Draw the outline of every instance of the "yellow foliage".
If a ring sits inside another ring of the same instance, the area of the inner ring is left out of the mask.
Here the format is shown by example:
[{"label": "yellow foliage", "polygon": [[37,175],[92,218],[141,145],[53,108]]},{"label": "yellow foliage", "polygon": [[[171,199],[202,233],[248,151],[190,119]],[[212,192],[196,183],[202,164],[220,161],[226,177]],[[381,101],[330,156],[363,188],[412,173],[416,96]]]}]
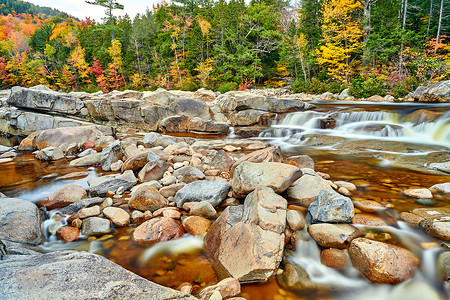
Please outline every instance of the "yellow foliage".
[{"label": "yellow foliage", "polygon": [[121,47],[121,43],[117,40],[115,39],[113,40],[112,41],[111,45],[108,49],[108,53],[113,61],[113,63],[118,67],[116,68],[121,69],[123,64],[122,57]]},{"label": "yellow foliage", "polygon": [[264,82],[264,84],[265,87],[273,88],[277,88],[281,87],[285,85],[285,81],[281,80],[271,79]]},{"label": "yellow foliage", "polygon": [[209,33],[210,27],[211,29],[211,24],[206,20],[205,20],[200,17],[198,19],[198,23],[201,29],[202,33],[203,36],[207,36]]},{"label": "yellow foliage", "polygon": [[142,75],[138,73],[136,73],[131,76],[131,83],[134,88],[139,89],[143,87],[144,83],[144,79]]},{"label": "yellow foliage", "polygon": [[194,70],[199,72],[200,73],[196,76],[200,81],[202,87],[207,87],[211,86],[211,82],[212,80],[210,76],[210,75],[214,69],[214,60],[211,58],[207,58],[204,62],[200,62],[198,66]]},{"label": "yellow foliage", "polygon": [[70,56],[69,61],[77,71],[78,72],[78,76],[82,81],[90,83],[89,69],[89,65],[88,64],[85,60],[85,52],[83,48],[79,45],[77,45],[71,53]]}]

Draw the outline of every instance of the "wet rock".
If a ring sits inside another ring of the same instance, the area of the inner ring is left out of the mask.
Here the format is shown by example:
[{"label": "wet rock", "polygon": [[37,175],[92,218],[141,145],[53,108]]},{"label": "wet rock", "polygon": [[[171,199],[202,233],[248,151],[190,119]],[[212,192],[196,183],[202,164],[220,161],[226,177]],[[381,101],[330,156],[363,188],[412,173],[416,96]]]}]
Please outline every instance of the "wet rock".
[{"label": "wet rock", "polygon": [[254,163],[245,161],[238,166],[234,171],[232,184],[233,192],[238,196],[243,197],[253,191],[256,187],[261,185],[263,186],[272,188],[276,193],[282,193],[295,181],[302,175],[301,170],[294,166],[275,162],[259,163]]},{"label": "wet rock", "polygon": [[294,165],[301,169],[306,168],[314,170],[314,162],[312,158],[307,155],[299,155],[295,156],[291,156],[285,159],[285,161],[286,163]]},{"label": "wet rock", "polygon": [[358,237],[361,233],[357,228],[351,225],[347,224],[334,224],[325,223],[321,224],[313,224],[308,227],[308,232],[311,236],[321,247],[328,248],[332,248],[343,249],[347,248],[350,243],[354,238]]},{"label": "wet rock", "polygon": [[324,190],[319,193],[317,198],[311,203],[308,209],[308,213],[309,213],[313,222],[321,222],[342,223],[351,221],[355,213],[353,204],[350,198],[341,195],[334,192],[329,192]]},{"label": "wet rock", "polygon": [[142,140],[142,144],[146,147],[148,148],[160,146],[164,147],[164,148],[168,146],[168,145],[175,144],[175,142],[173,138],[168,136],[159,134],[154,132],[153,132],[146,134]]},{"label": "wet rock", "polygon": [[213,293],[218,292],[220,293],[221,298],[225,299],[226,298],[233,297],[239,295],[241,292],[241,287],[239,281],[233,278],[227,278],[222,280],[216,284],[205,288],[201,291],[199,295],[201,299],[210,299]]},{"label": "wet rock", "polygon": [[292,230],[292,231],[296,232],[294,231],[302,230],[305,226],[305,219],[303,215],[299,212],[295,210],[288,210],[287,213],[287,223]]},{"label": "wet rock", "polygon": [[57,220],[55,220],[48,226],[47,230],[50,235],[55,235],[57,230],[64,225],[63,224],[61,221]]},{"label": "wet rock", "polygon": [[444,216],[433,218],[423,220],[420,222],[420,226],[425,229],[428,234],[437,238],[441,240],[448,241],[450,240],[450,215],[445,215],[447,216]]},{"label": "wet rock", "polygon": [[429,190],[433,193],[446,194],[450,194],[450,182],[445,182],[447,183],[437,184],[436,184],[429,188]]},{"label": "wet rock", "polygon": [[36,137],[39,132],[33,132],[20,142],[18,149],[20,151],[33,151],[37,149],[36,143],[35,140]]},{"label": "wet rock", "polygon": [[44,202],[44,206],[49,210],[51,210],[64,207],[69,205],[82,199],[87,198],[87,194],[86,190],[82,187],[78,185],[68,185],[59,189],[50,195],[46,201]]},{"label": "wet rock", "polygon": [[29,201],[13,198],[0,198],[0,240],[4,240],[18,243],[22,243],[36,245],[43,243],[43,233],[41,227],[41,214],[36,205]]},{"label": "wet rock", "polygon": [[416,203],[420,205],[427,206],[435,206],[437,203],[437,201],[433,199],[416,199],[415,202]]},{"label": "wet rock", "polygon": [[110,175],[89,179],[88,183],[90,187],[90,194],[93,196],[106,196],[107,191],[116,191],[119,187],[123,187],[125,191],[129,189],[137,183],[136,178],[131,170],[127,170],[123,174],[115,175]]},{"label": "wet rock", "polygon": [[450,251],[445,251],[441,253],[438,258],[438,271],[441,277],[444,281],[449,281],[450,279]]},{"label": "wet rock", "polygon": [[147,164],[148,160],[147,161],[148,151],[146,151],[137,154],[133,156],[129,156],[129,158],[125,160],[125,161],[122,166],[122,172],[126,171],[127,170],[134,170],[132,171],[137,172],[140,170]]},{"label": "wet rock", "polygon": [[100,206],[96,205],[91,207],[85,208],[80,209],[77,214],[80,219],[82,219],[96,216],[100,215],[101,211]]},{"label": "wet rock", "polygon": [[211,203],[215,207],[219,205],[227,196],[228,192],[230,189],[230,185],[222,180],[217,180],[213,181],[195,181],[188,184],[182,188],[176,193],[175,197],[175,201],[178,208],[182,208],[185,202],[196,202],[205,201]]},{"label": "wet rock", "polygon": [[218,152],[213,158],[210,164],[213,167],[217,170],[219,170],[222,172],[228,172],[231,168],[233,164],[233,160],[232,159],[225,151],[221,150],[218,151]]},{"label": "wet rock", "polygon": [[103,202],[103,198],[97,197],[96,197],[94,198],[83,199],[73,203],[65,207],[57,209],[55,209],[61,213],[59,214],[72,215],[76,213],[81,209],[85,207],[90,207],[88,206],[100,204]]},{"label": "wet rock", "polygon": [[191,147],[194,151],[198,152],[201,150],[212,150],[210,149],[218,150],[225,149],[226,146],[232,146],[236,148],[240,148],[245,151],[253,151],[257,150],[264,149],[270,146],[267,142],[257,141],[252,140],[234,139],[222,139],[220,140],[217,139],[213,140],[199,140],[194,142]]},{"label": "wet rock", "polygon": [[433,196],[430,190],[424,188],[422,189],[407,189],[403,190],[403,193],[407,196],[415,198],[429,199],[433,198]]},{"label": "wet rock", "polygon": [[81,148],[83,152],[84,151],[88,149],[95,149],[95,142],[91,140],[88,140],[84,142],[81,144]]},{"label": "wet rock", "polygon": [[110,145],[102,150],[101,154],[101,158],[102,170],[105,171],[110,171],[111,169],[111,164],[116,162],[121,159],[122,159],[122,150],[123,152],[121,145],[120,140],[117,140]]},{"label": "wet rock", "polygon": [[77,127],[67,127],[52,129],[44,130],[39,132],[36,136],[34,141],[37,148],[39,149],[43,149],[51,146],[56,147],[73,143],[79,143],[81,144],[88,140],[96,141],[103,135],[96,127],[90,126],[81,126]]},{"label": "wet rock", "polygon": [[154,180],[159,180],[162,178],[168,167],[167,163],[157,155],[151,151],[147,153],[147,161],[148,161],[138,174],[139,181],[142,182],[146,182]]},{"label": "wet rock", "polygon": [[184,235],[185,231],[179,223],[173,219],[168,217],[158,217],[149,220],[143,223],[137,227],[133,234],[134,240],[140,242],[162,242],[177,239]]},{"label": "wet rock", "polygon": [[425,219],[421,217],[412,213],[407,212],[403,212],[401,213],[400,214],[400,220],[401,220],[408,223],[410,225],[415,226],[419,226],[420,222],[421,221]]},{"label": "wet rock", "polygon": [[55,180],[65,180],[76,179],[80,179],[88,176],[90,174],[87,172],[74,172],[55,178]]},{"label": "wet rock", "polygon": [[363,238],[357,238],[352,241],[349,248],[349,253],[351,261],[354,267],[364,275],[371,282],[379,284],[396,284],[412,277],[420,262],[416,256],[408,250],[397,246],[384,243]]},{"label": "wet rock", "polygon": [[110,168],[112,172],[115,172],[120,171],[123,165],[123,161],[122,160],[118,160],[118,161],[111,164]]},{"label": "wet rock", "polygon": [[331,268],[338,269],[344,269],[348,266],[349,262],[349,261],[346,254],[341,250],[337,249],[325,249],[321,252],[321,256],[320,256],[322,264]]},{"label": "wet rock", "polygon": [[246,161],[255,163],[270,162],[282,162],[282,158],[281,149],[279,146],[271,146],[273,147],[269,147],[259,150],[255,151],[243,156],[236,161],[232,166],[232,172],[239,165],[243,162]]},{"label": "wet rock", "polygon": [[120,208],[114,207],[105,207],[107,208],[103,209],[103,214],[110,220],[111,220],[114,225],[120,227],[126,226],[129,222],[130,218],[130,215],[124,210]]},{"label": "wet rock", "polygon": [[310,292],[318,290],[318,285],[311,280],[307,272],[300,266],[296,266],[290,263],[285,262],[284,265],[284,271],[281,275],[276,278],[278,283],[283,289],[295,292],[303,292],[308,291]]},{"label": "wet rock", "polygon": [[150,186],[143,186],[133,192],[132,196],[129,201],[130,208],[139,209],[137,210],[145,211],[149,210],[153,212],[168,205],[168,200],[161,195],[159,191],[154,188]]},{"label": "wet rock", "polygon": [[87,166],[100,164],[101,162],[101,153],[94,153],[87,155],[71,161],[69,164],[70,166],[75,167]]},{"label": "wet rock", "polygon": [[205,249],[219,267],[219,273],[228,274],[242,282],[266,281],[275,271],[282,259],[284,247],[284,234],[286,223],[286,213],[287,201],[269,188],[259,187],[247,196],[244,206],[227,207],[217,220],[213,223],[205,237]]},{"label": "wet rock", "polygon": [[[151,299],[155,300],[172,299],[196,299],[196,298],[156,284],[128,271],[104,257],[86,252],[60,251],[46,254],[21,255],[12,256],[0,264],[0,293],[10,299],[32,299],[41,300],[58,298],[61,294],[66,299]],[[23,278],[27,278],[26,283]]]},{"label": "wet rock", "polygon": [[55,161],[64,158],[64,154],[62,148],[58,147],[47,147],[43,149],[35,152],[35,157],[40,160],[45,161]]},{"label": "wet rock", "polygon": [[57,229],[56,233],[56,237],[60,240],[64,241],[65,242],[71,242],[77,240],[79,236],[80,232],[78,228],[70,226],[65,226]]},{"label": "wet rock", "polygon": [[179,180],[186,183],[190,183],[198,180],[202,180],[205,179],[205,175],[197,168],[190,166],[186,166],[178,169],[174,171],[173,176],[174,176]]},{"label": "wet rock", "polygon": [[84,235],[94,236],[98,236],[110,233],[111,230],[110,225],[110,221],[99,217],[91,217],[84,220],[83,219],[82,232],[80,232]]},{"label": "wet rock", "polygon": [[360,201],[353,201],[354,207],[362,211],[363,212],[367,212],[371,213],[385,210],[384,206],[379,203],[375,201],[369,200],[364,200]]},{"label": "wet rock", "polygon": [[178,191],[179,190],[187,184],[184,183],[180,183],[176,184],[173,184],[169,186],[164,187],[159,190],[162,196],[167,198],[175,196]]},{"label": "wet rock", "polygon": [[337,188],[341,188],[341,187],[346,189],[350,192],[355,192],[357,191],[357,187],[352,183],[344,181],[336,181],[333,183],[339,187]]},{"label": "wet rock", "polygon": [[311,169],[301,169],[303,175],[298,179],[289,187],[287,188],[286,193],[287,199],[292,203],[300,205],[304,207],[308,207],[319,195],[322,190],[330,192],[335,192],[331,187],[324,179]]},{"label": "wet rock", "polygon": [[211,203],[204,201],[202,201],[197,203],[196,202],[190,210],[190,215],[199,216],[206,217],[204,218],[210,219],[214,219],[218,216],[216,211]]},{"label": "wet rock", "polygon": [[211,221],[201,216],[190,216],[185,218],[184,217],[182,224],[185,230],[190,234],[195,236],[196,235],[202,235],[207,232],[207,231],[211,225]]},{"label": "wet rock", "polygon": [[434,170],[436,170],[441,171],[446,173],[450,173],[450,161],[446,162],[438,163],[433,163],[429,164],[428,168]]}]

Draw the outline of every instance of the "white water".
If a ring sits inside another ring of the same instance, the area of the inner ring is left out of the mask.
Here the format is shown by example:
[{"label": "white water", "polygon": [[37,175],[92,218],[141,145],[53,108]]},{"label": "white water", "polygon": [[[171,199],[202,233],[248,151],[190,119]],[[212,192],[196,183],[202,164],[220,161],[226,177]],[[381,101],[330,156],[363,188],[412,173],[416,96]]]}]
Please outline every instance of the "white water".
[{"label": "white water", "polygon": [[[302,138],[306,135],[311,134],[320,134],[332,136],[338,136],[357,140],[366,139],[372,139],[384,141],[393,141],[437,145],[446,147],[450,147],[450,111],[444,112],[431,121],[425,121],[427,116],[423,113],[419,116],[412,118],[411,114],[402,115],[401,112],[389,111],[385,110],[379,111],[364,111],[351,109],[346,111],[322,112],[310,111],[289,113],[276,125],[272,126],[270,130],[262,133],[259,137],[272,139],[275,138],[280,142],[293,145],[301,145],[303,142]],[[328,120],[335,124],[333,129],[323,128],[325,123]]]}]

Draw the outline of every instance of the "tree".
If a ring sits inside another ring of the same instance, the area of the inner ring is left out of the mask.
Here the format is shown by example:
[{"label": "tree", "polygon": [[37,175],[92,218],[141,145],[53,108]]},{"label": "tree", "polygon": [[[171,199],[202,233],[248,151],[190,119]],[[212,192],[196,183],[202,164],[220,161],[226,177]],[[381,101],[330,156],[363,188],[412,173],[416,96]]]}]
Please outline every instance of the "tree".
[{"label": "tree", "polygon": [[84,1],[89,4],[98,5],[106,8],[105,13],[110,22],[111,30],[111,40],[114,40],[114,21],[113,10],[119,9],[123,10],[124,6],[116,1],[112,0],[96,0],[92,1],[86,0]]}]

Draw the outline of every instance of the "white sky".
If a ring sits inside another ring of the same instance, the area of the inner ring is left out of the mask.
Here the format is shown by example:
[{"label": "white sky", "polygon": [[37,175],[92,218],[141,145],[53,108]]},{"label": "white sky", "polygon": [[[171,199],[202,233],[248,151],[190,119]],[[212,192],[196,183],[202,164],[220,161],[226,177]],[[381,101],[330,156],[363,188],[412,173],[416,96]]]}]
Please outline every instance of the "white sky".
[{"label": "white sky", "polygon": [[[105,9],[100,6],[88,4],[83,0],[25,0],[28,2],[42,6],[54,8],[67,13],[81,19],[85,19],[85,17],[91,17],[91,19],[98,21],[102,21],[102,19],[105,15]],[[151,10],[153,5],[161,1],[157,0],[117,0],[120,4],[124,5],[124,10],[114,10],[114,15],[123,15],[128,14],[132,20],[137,13],[145,13],[147,7]]]}]

